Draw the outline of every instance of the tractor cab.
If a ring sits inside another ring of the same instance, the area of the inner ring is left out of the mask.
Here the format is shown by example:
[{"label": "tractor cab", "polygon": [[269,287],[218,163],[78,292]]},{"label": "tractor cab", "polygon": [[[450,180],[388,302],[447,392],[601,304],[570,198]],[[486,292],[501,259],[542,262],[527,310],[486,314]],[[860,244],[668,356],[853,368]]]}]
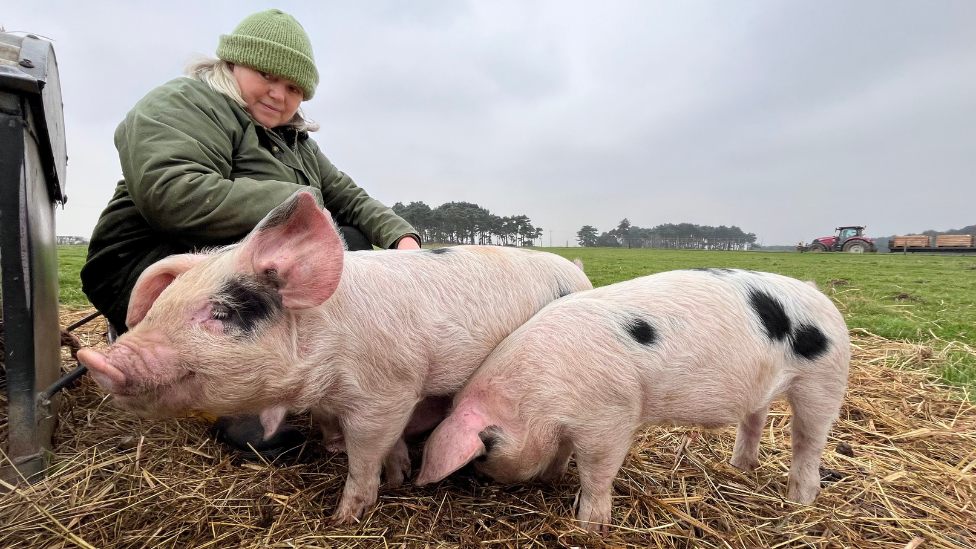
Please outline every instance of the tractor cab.
[{"label": "tractor cab", "polygon": [[860,226],[854,226],[850,227],[841,227],[836,229],[837,233],[838,241],[843,242],[852,237],[857,236],[863,236],[863,231],[864,227]]}]

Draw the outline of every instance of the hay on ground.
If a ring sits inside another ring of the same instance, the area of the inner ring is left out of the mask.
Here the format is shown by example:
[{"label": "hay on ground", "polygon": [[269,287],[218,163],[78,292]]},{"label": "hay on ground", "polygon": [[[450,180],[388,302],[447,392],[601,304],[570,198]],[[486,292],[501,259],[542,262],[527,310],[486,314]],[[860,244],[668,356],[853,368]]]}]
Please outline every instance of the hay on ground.
[{"label": "hay on ground", "polygon": [[[762,443],[760,469],[748,474],[729,466],[735,428],[697,433],[684,429],[649,429],[638,438],[615,483],[613,526],[610,535],[598,539],[579,530],[571,518],[579,484],[574,467],[558,486],[533,484],[505,486],[481,482],[469,474],[458,474],[435,486],[381,487],[379,503],[356,526],[332,526],[327,519],[339,500],[346,470],[346,457],[327,454],[305,418],[297,418],[310,437],[300,455],[271,464],[248,464],[208,438],[208,423],[198,419],[145,421],[116,409],[90,379],[64,393],[55,443],[56,453],[47,480],[0,495],[0,548],[280,547],[811,547],[976,548],[976,404],[939,383],[929,369],[945,358],[928,347],[886,340],[863,332],[853,332],[853,364],[847,398],[823,458],[824,489],[814,506],[797,505],[784,500],[790,455],[789,412],[784,402],[773,406]],[[75,331],[84,345],[105,346],[105,323],[101,319]],[[415,469],[419,464],[419,444],[412,448]],[[66,372],[76,364],[64,350]],[[0,426],[6,423],[6,408],[0,409]]]}]

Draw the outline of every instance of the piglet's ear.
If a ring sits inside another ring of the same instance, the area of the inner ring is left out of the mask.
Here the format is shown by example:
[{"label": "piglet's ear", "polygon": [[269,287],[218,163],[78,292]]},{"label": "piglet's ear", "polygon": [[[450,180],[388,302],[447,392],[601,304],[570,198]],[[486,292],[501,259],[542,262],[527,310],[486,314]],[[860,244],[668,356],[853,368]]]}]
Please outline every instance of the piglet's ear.
[{"label": "piglet's ear", "polygon": [[160,294],[180,275],[207,258],[205,254],[179,254],[167,257],[153,264],[142,273],[138,279],[131,294],[127,311],[126,325],[130,330],[143,320]]},{"label": "piglet's ear", "polygon": [[474,459],[486,453],[486,448],[479,434],[487,425],[486,419],[481,415],[471,411],[460,412],[456,411],[439,425],[428,438],[424,447],[422,467],[415,484],[419,486],[442,480]]},{"label": "piglet's ear", "polygon": [[338,286],[342,270],[343,254],[343,245],[327,211],[321,210],[312,195],[305,191],[299,191],[270,212],[245,240],[237,261],[236,269],[241,272],[267,275],[279,285],[278,289],[285,307],[292,309],[302,309],[318,306],[328,299]]}]

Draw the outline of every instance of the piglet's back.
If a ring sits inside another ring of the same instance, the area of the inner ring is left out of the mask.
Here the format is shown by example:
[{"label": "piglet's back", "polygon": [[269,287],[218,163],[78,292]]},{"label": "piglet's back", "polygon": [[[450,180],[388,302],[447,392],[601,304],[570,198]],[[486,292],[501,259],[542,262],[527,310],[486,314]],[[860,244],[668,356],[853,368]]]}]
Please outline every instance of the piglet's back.
[{"label": "piglet's back", "polygon": [[[326,325],[358,317],[359,338],[371,341],[372,354],[384,345],[397,346],[396,353],[424,355],[411,357],[410,364],[429,364],[425,392],[432,394],[454,392],[495,346],[547,304],[560,297],[593,287],[583,271],[571,262],[554,254],[530,250],[489,246],[459,246],[413,251],[357,252],[346,253],[343,276],[336,293],[319,308]],[[408,344],[396,343],[396,335],[404,335]]]}]

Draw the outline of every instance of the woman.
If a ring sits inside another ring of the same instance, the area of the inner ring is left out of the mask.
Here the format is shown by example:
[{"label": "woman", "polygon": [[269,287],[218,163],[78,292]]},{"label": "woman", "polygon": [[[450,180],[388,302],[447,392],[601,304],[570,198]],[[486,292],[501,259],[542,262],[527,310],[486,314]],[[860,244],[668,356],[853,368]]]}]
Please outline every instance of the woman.
[{"label": "woman", "polygon": [[114,134],[124,176],[93,231],[87,262],[81,272],[84,293],[118,330],[124,330],[128,299],[136,279],[146,267],[168,255],[240,241],[269,211],[303,187],[319,197],[343,230],[350,248],[419,248],[419,235],[409,224],[357,186],[348,176],[334,167],[307,133],[318,128],[303,119],[299,105],[313,96],[318,79],[309,38],[296,19],[278,10],[269,10],[248,16],[230,35],[221,35],[216,60],[198,62],[188,68],[188,77],[178,78],[153,90],[131,110]]},{"label": "woman", "polygon": [[269,10],[248,16],[228,35],[221,35],[216,59],[197,62],[187,68],[188,77],[177,78],[155,89],[137,103],[114,133],[124,176],[95,227],[81,278],[86,296],[120,333],[124,330],[129,297],[137,278],[148,266],[169,255],[233,243],[243,238],[267,213],[301,188],[316,194],[336,220],[350,249],[394,248],[401,249],[420,248],[419,234],[393,211],[371,197],[325,157],[307,133],[318,128],[304,119],[299,106],[314,95],[318,79],[309,38],[295,18],[279,10]]}]

